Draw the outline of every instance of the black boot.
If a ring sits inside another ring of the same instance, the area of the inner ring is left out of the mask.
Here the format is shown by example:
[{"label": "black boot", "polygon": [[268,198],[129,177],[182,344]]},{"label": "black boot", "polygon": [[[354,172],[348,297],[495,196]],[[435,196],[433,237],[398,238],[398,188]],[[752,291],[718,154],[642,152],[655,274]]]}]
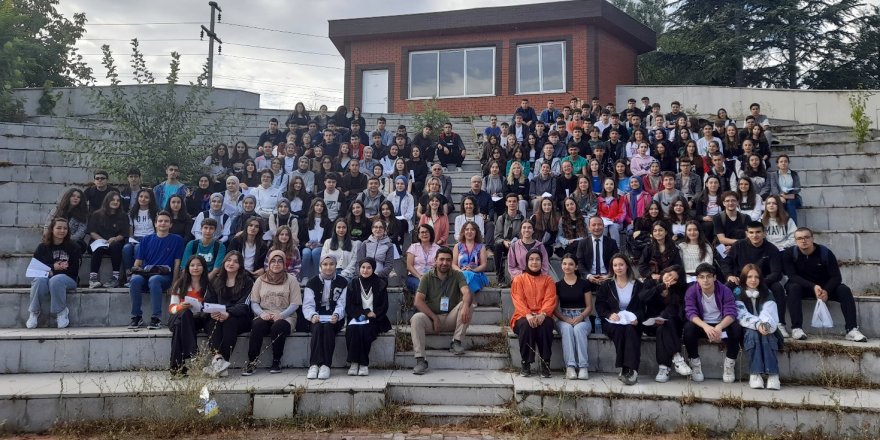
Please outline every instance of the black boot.
[{"label": "black boot", "polygon": [[531,370],[530,363],[528,362],[523,361],[521,365],[521,369],[520,374],[521,377],[530,377],[532,373]]}]

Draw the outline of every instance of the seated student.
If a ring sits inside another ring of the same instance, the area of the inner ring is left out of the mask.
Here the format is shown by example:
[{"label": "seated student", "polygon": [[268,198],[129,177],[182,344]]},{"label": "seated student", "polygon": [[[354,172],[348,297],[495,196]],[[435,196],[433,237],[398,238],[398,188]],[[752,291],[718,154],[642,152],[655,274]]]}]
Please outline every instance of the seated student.
[{"label": "seated student", "polygon": [[792,322],[792,338],[802,340],[808,338],[802,328],[803,320],[801,303],[804,298],[813,298],[826,302],[830,300],[839,302],[845,322],[846,340],[860,342],[867,342],[867,338],[858,330],[856,305],[850,287],[843,284],[838,262],[833,252],[825,246],[816,244],[813,240],[813,231],[805,227],[799,227],[794,234],[796,245],[781,252],[784,272],[788,279],[785,288],[788,294],[788,307]]},{"label": "seated student", "polygon": [[[295,236],[291,228],[287,226],[281,226],[272,238],[271,245],[266,253],[271,255],[272,251],[279,250],[283,252],[287,266],[285,268],[288,274],[291,274],[299,280],[301,271],[302,261],[298,246],[294,238]],[[264,263],[264,269],[268,270],[268,258]]]},{"label": "seated student", "polygon": [[[231,217],[223,211],[223,195],[220,193],[213,193],[210,198],[210,209],[202,212],[197,215],[194,220],[191,232],[195,240],[202,240],[201,230],[201,226],[207,218],[213,219],[216,225],[215,238],[221,243],[226,243],[229,239],[231,228],[233,221]],[[250,204],[254,205],[252,199]]]},{"label": "seated student", "polygon": [[103,202],[101,208],[90,214],[87,227],[87,232],[92,240],[106,240],[106,245],[91,249],[92,257],[90,263],[89,288],[94,289],[102,286],[98,274],[103,256],[110,255],[112,267],[112,277],[105,287],[119,287],[120,271],[122,259],[122,250],[126,242],[129,231],[129,219],[121,208],[121,197],[115,190],[108,193]]},{"label": "seated student", "polygon": [[[303,279],[313,277],[318,274],[319,262],[323,258],[322,253],[322,244],[333,234],[331,221],[328,216],[328,210],[323,199],[319,198],[313,199],[307,216],[300,220],[299,229],[299,241],[301,249],[302,263],[301,275]],[[328,177],[327,182],[332,182]]]},{"label": "seated student", "polygon": [[386,235],[394,246],[394,256],[396,261],[403,253],[403,247],[406,236],[410,235],[411,231],[407,222],[398,218],[395,214],[394,206],[391,201],[387,200],[380,205],[378,214],[370,220],[374,221],[379,221],[383,223],[386,231]]},{"label": "seated student", "polygon": [[[268,221],[268,229],[264,234],[263,239],[267,241],[271,241],[281,227],[285,226],[291,229],[293,233],[293,241],[295,245],[299,246],[298,235],[298,217],[291,212],[291,203],[286,197],[280,197],[276,208],[276,212],[270,214]],[[304,213],[304,208],[300,210]]]},{"label": "seated student", "polygon": [[311,323],[311,333],[309,362],[310,366],[307,375],[307,379],[318,379],[325,380],[329,378],[335,347],[337,333],[344,327],[346,316],[345,312],[348,282],[336,273],[337,261],[330,255],[321,259],[319,275],[308,279],[303,294],[303,317]]},{"label": "seated student", "polygon": [[347,280],[351,280],[356,274],[356,255],[357,249],[360,243],[352,240],[348,232],[348,226],[345,219],[338,219],[333,223],[334,232],[332,236],[324,241],[321,251],[321,259],[331,255],[337,260],[337,274],[343,276]]},{"label": "seated student", "polygon": [[457,171],[461,171],[461,166],[466,155],[466,148],[460,136],[452,131],[452,125],[449,121],[443,124],[443,131],[440,133],[437,146],[437,156],[439,160],[444,168],[448,167],[454,164]]},{"label": "seated student", "polygon": [[241,253],[243,257],[242,270],[249,274],[254,278],[260,276],[264,271],[264,264],[268,248],[262,238],[263,234],[262,226],[262,222],[259,217],[253,217],[247,220],[245,228],[229,241],[228,252],[237,251]]},{"label": "seated student", "polygon": [[788,155],[782,154],[776,158],[777,166],[777,170],[768,173],[767,180],[770,195],[779,195],[785,201],[785,209],[792,220],[797,224],[797,208],[801,208],[802,204],[800,193],[801,189],[801,183],[797,172],[789,168],[790,164],[790,159]]},{"label": "seated student", "polygon": [[518,198],[518,207],[524,218],[527,214],[527,207],[529,203],[528,198],[529,183],[527,179],[527,175],[524,171],[522,165],[518,162],[513,163],[509,172],[504,182],[504,192],[507,194],[516,194]]},{"label": "seated student", "polygon": [[131,311],[132,319],[128,329],[138,329],[143,323],[141,307],[142,303],[141,295],[148,287],[150,295],[152,308],[152,316],[148,329],[159,329],[161,325],[162,303],[163,294],[171,285],[172,281],[176,278],[180,268],[180,256],[184,251],[183,239],[179,236],[170,233],[171,217],[167,211],[160,211],[156,217],[155,232],[143,238],[138,249],[132,270],[133,274],[130,281]]},{"label": "seated student", "polygon": [[683,376],[690,376],[692,371],[680,353],[681,349],[681,330],[683,323],[683,300],[687,286],[684,270],[680,265],[671,265],[663,269],[657,279],[646,280],[640,298],[645,304],[647,318],[643,324],[644,332],[651,336],[656,336],[655,349],[655,354],[658,365],[658,372],[655,378],[656,382],[664,383],[669,380],[670,366],[674,366],[676,373]]},{"label": "seated student", "polygon": [[411,185],[408,178],[402,174],[394,178],[394,188],[392,192],[388,194],[387,200],[392,203],[394,216],[399,220],[406,223],[406,230],[411,231],[413,226],[415,210],[414,198],[408,189]]},{"label": "seated student", "polygon": [[416,216],[420,218],[428,211],[428,204],[431,198],[432,197],[437,196],[440,201],[441,210],[443,215],[448,215],[452,210],[449,204],[449,198],[442,194],[439,179],[435,177],[431,177],[427,179],[425,193],[420,197],[416,212]]},{"label": "seated student", "polygon": [[202,304],[209,283],[208,274],[210,268],[201,255],[195,254],[186,259],[180,276],[176,279],[169,292],[170,298],[168,327],[172,334],[170,370],[173,375],[186,375],[188,370],[187,362],[198,352],[197,333],[201,330],[207,325],[208,316],[200,311],[196,312],[192,311],[192,304],[185,300],[190,297]]},{"label": "seated student", "polygon": [[346,202],[353,200],[356,196],[367,188],[367,184],[368,178],[366,174],[360,172],[360,161],[354,157],[348,164],[348,171],[342,177],[339,183],[343,193],[343,200]]},{"label": "seated student", "polygon": [[[561,216],[556,210],[554,201],[550,198],[545,198],[540,201],[540,205],[529,219],[534,227],[533,235],[535,239],[541,242],[546,250],[551,249],[556,240],[558,232],[559,221]],[[524,268],[525,261],[522,266]]]},{"label": "seated student", "polygon": [[[622,368],[618,379],[626,385],[633,385],[637,382],[641,351],[641,334],[640,325],[645,318],[645,308],[640,295],[643,288],[642,282],[637,279],[632,264],[624,254],[615,254],[611,260],[613,276],[602,283],[598,290],[596,300],[596,311],[599,318],[605,320],[609,325],[603,326],[603,330],[613,342],[616,353],[615,367]],[[635,320],[628,323],[622,322],[621,313],[625,311],[635,316]]]},{"label": "seated student", "polygon": [[269,215],[275,212],[278,200],[281,195],[281,189],[273,185],[274,174],[269,168],[260,172],[260,185],[250,191],[249,196],[253,196],[256,200],[256,205],[255,209],[256,213],[264,219],[268,219]]},{"label": "seated student", "polygon": [[200,204],[197,210],[191,215],[196,216],[201,212],[203,212],[211,208],[210,201],[214,194],[221,194],[222,198],[221,211],[231,217],[239,212],[241,202],[245,196],[238,178],[234,176],[231,176],[226,179],[226,190],[221,193],[214,192],[210,192],[204,202],[205,207],[203,209]]},{"label": "seated student", "polygon": [[488,257],[482,236],[476,223],[472,222],[466,222],[463,227],[461,233],[457,238],[458,242],[453,249],[453,268],[463,273],[470,289],[472,294],[478,293],[481,289],[489,284],[488,278],[486,277],[485,272],[488,266]]},{"label": "seated student", "polygon": [[272,353],[272,361],[269,373],[281,373],[281,362],[287,337],[295,327],[296,311],[302,303],[302,296],[299,284],[295,276],[287,272],[288,263],[283,250],[272,250],[268,257],[268,269],[254,282],[250,297],[250,308],[255,316],[252,321],[249,341],[248,362],[241,376],[250,376],[256,372],[258,357],[263,347],[263,338],[268,335],[271,339]]},{"label": "seated student", "polygon": [[187,211],[184,199],[177,195],[170,197],[168,203],[164,208],[172,217],[171,233],[179,236],[186,242],[191,239],[191,232],[193,219]]},{"label": "seated student", "polygon": [[427,372],[429,365],[425,357],[425,335],[429,330],[435,333],[454,331],[449,350],[456,356],[466,353],[461,342],[471,321],[473,298],[462,273],[452,268],[453,252],[444,246],[435,253],[434,267],[422,276],[415,295],[414,306],[418,311],[410,320],[414,355],[416,362],[413,373],[419,376]]},{"label": "seated student", "polygon": [[554,316],[556,320],[556,328],[561,338],[564,362],[566,367],[566,380],[587,380],[589,376],[588,369],[589,364],[588,339],[591,329],[590,315],[593,307],[593,296],[589,282],[579,277],[577,272],[578,264],[573,254],[564,254],[561,261],[562,278],[556,282],[556,288],[557,300],[559,307],[554,310]]},{"label": "seated student", "polygon": [[103,202],[108,194],[111,192],[118,192],[117,189],[109,185],[109,175],[107,171],[101,170],[97,170],[94,174],[94,185],[91,185],[86,188],[83,194],[84,198],[82,202],[87,205],[88,213],[90,215],[92,214],[103,206]]},{"label": "seated student", "polygon": [[695,277],[696,273],[696,269],[700,264],[705,263],[712,265],[715,259],[715,250],[706,240],[705,236],[703,235],[701,226],[696,220],[691,220],[685,223],[685,230],[684,237],[677,245],[682,261],[684,270],[687,277]]},{"label": "seated student", "polygon": [[691,377],[693,381],[700,382],[704,380],[699,353],[699,339],[706,338],[712,343],[726,343],[726,356],[724,361],[722,378],[724,383],[732,383],[736,379],[735,364],[740,348],[742,337],[742,328],[736,319],[737,310],[733,293],[723,284],[717,280],[714,266],[703,263],[696,268],[696,283],[688,289],[685,295],[685,312],[687,321],[683,329],[683,341],[690,359]]},{"label": "seated student", "polygon": [[375,274],[376,263],[373,258],[368,257],[358,263],[358,276],[351,280],[346,293],[345,308],[346,316],[359,325],[348,324],[345,335],[347,351],[347,362],[351,363],[348,372],[348,376],[368,376],[370,360],[369,356],[372,344],[380,333],[384,333],[392,329],[391,323],[387,316],[389,305],[386,281]]},{"label": "seated student", "polygon": [[638,266],[640,275],[645,278],[650,278],[655,280],[659,280],[661,271],[665,268],[674,265],[682,266],[682,262],[678,247],[674,243],[668,222],[664,220],[660,220],[653,223],[651,231],[651,240],[649,245],[645,247],[641,254]]},{"label": "seated student", "polygon": [[[531,250],[536,249],[542,253],[542,273],[550,274],[549,255],[543,243],[535,239],[534,234],[534,224],[530,219],[522,222],[520,230],[519,237],[513,239],[508,255],[507,262],[508,271],[511,275],[511,277],[515,277],[527,269],[527,263],[526,256]],[[553,204],[548,198],[548,204]]]},{"label": "seated student", "polygon": [[765,202],[765,210],[762,217],[761,222],[764,225],[766,240],[775,245],[780,251],[795,245],[794,234],[797,227],[793,220],[789,218],[787,213],[783,208],[784,202],[780,196],[776,195],[770,195]]},{"label": "seated student", "polygon": [[241,232],[245,230],[247,222],[252,218],[256,217],[262,221],[262,217],[257,213],[256,208],[257,204],[255,196],[249,194],[242,199],[241,208],[230,221],[229,234],[228,236],[230,240],[236,236]]},{"label": "seated student", "polygon": [[572,253],[576,252],[578,244],[585,236],[587,227],[583,216],[578,210],[577,203],[573,197],[567,197],[563,203],[564,209],[560,219],[558,230],[555,253],[560,256],[566,253]]},{"label": "seated student", "polygon": [[385,195],[380,192],[380,182],[378,178],[372,175],[367,182],[367,189],[355,196],[355,200],[362,203],[365,215],[369,218],[375,217],[378,213],[380,204],[385,201]]},{"label": "seated student", "polygon": [[596,195],[592,190],[589,179],[585,175],[578,178],[577,188],[570,196],[576,203],[578,212],[585,221],[596,214],[598,210],[598,199]]},{"label": "seated student", "polygon": [[372,221],[372,234],[358,247],[357,254],[357,261],[361,261],[368,256],[372,256],[376,260],[375,274],[387,281],[392,271],[394,259],[395,247],[386,233],[386,225],[381,221]]},{"label": "seated student", "polygon": [[713,227],[718,243],[725,246],[725,254],[729,252],[731,247],[738,240],[744,239],[748,220],[748,217],[738,211],[738,197],[733,191],[728,191],[721,194],[720,199],[723,204],[723,210],[713,217]]},{"label": "seated student", "polygon": [[77,188],[70,188],[61,197],[57,205],[49,213],[44,230],[44,234],[51,229],[48,228],[53,219],[60,218],[66,219],[70,233],[70,240],[79,246],[80,253],[84,253],[87,248],[84,240],[87,232],[87,225],[89,213],[83,191]]},{"label": "seated student", "polygon": [[302,156],[297,160],[297,168],[290,173],[289,174],[289,181],[292,183],[294,179],[298,177],[303,179],[305,191],[312,194],[315,182],[315,173],[310,168],[310,161],[308,157]]},{"label": "seated student", "polygon": [[206,328],[206,332],[209,336],[209,346],[215,353],[210,365],[204,368],[204,372],[210,376],[217,377],[224,377],[228,375],[229,360],[239,335],[250,330],[253,316],[248,301],[253,285],[252,279],[244,269],[244,258],[239,251],[230,251],[224,258],[220,272],[210,283],[205,298],[205,302],[224,306],[226,310],[211,313]]},{"label": "seated student", "polygon": [[355,200],[349,204],[348,213],[345,217],[346,222],[349,227],[349,234],[354,241],[362,242],[366,240],[371,231],[372,223],[370,219],[371,217],[366,214],[363,202]]},{"label": "seated student", "polygon": [[671,226],[672,239],[676,243],[681,242],[684,238],[686,223],[691,220],[690,210],[688,206],[688,203],[684,196],[680,196],[672,200],[670,211],[668,216],[668,220]]},{"label": "seated student", "polygon": [[69,292],[75,291],[81,259],[81,252],[79,248],[70,238],[70,231],[67,219],[59,217],[50,221],[48,227],[34,253],[33,258],[49,267],[50,271],[46,277],[34,278],[30,291],[29,314],[26,327],[30,329],[36,328],[41,311],[40,304],[41,300],[50,299],[49,313],[56,313],[57,327],[63,329],[69,325],[69,310],[67,306],[66,297]]},{"label": "seated student", "polygon": [[217,228],[217,222],[212,218],[207,218],[202,221],[201,228],[201,239],[193,239],[184,246],[182,261],[180,269],[185,271],[192,255],[198,255],[202,257],[205,263],[206,274],[212,279],[219,272],[221,265],[226,253],[226,249],[224,244],[215,239],[215,232]]},{"label": "seated student", "polygon": [[756,221],[760,221],[764,209],[763,202],[760,196],[753,187],[752,181],[746,177],[742,177],[738,180],[736,193],[739,200],[739,206],[738,210],[745,215],[751,220]]},{"label": "seated student", "polygon": [[613,178],[608,177],[603,180],[602,192],[599,194],[598,205],[598,214],[608,226],[605,227],[607,232],[616,243],[620,243],[620,232],[627,215],[627,209],[626,202],[622,197],[617,194],[617,190],[616,183]]},{"label": "seated student", "polygon": [[672,202],[676,199],[684,196],[682,192],[675,188],[675,177],[674,173],[667,171],[662,174],[662,189],[655,194],[652,199],[659,202],[664,216],[668,216],[671,210]]},{"label": "seated student", "polygon": [[764,286],[760,269],[755,264],[747,264],[741,271],[739,286],[734,290],[739,322],[743,329],[743,345],[749,358],[750,387],[754,389],[764,389],[763,373],[767,375],[767,389],[779,390],[780,386],[777,353],[779,342],[775,333],[778,325],[775,299],[768,289]]},{"label": "seated student", "polygon": [[510,294],[514,309],[509,325],[517,334],[520,349],[521,361],[521,367],[520,376],[527,377],[531,375],[531,364],[536,361],[536,352],[539,356],[539,369],[541,377],[550,378],[550,363],[554,323],[552,318],[557,308],[556,286],[550,276],[542,271],[544,255],[537,249],[532,249],[526,256],[526,268],[524,272],[513,278]]},{"label": "seated student", "polygon": [[[626,217],[624,223],[629,231],[634,232],[635,223],[644,216],[652,203],[652,197],[649,193],[644,191],[640,179],[636,177],[628,177],[628,182],[626,186],[629,189],[627,193],[622,195],[623,200],[627,206]],[[658,212],[654,215],[659,216],[662,211],[658,202],[656,210]],[[618,184],[618,190],[621,187]]]},{"label": "seated student", "polygon": [[703,180],[698,174],[693,171],[693,165],[691,159],[687,157],[683,157],[679,159],[679,172],[676,176],[675,181],[675,185],[676,189],[680,190],[685,197],[692,204],[692,200],[703,190]]}]

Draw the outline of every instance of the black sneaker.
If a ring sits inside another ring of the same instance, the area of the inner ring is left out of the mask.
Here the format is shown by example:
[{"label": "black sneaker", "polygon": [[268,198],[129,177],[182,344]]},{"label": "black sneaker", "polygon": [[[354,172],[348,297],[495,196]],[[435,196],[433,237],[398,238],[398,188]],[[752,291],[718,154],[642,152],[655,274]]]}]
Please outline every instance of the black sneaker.
[{"label": "black sneaker", "polygon": [[256,373],[256,366],[254,362],[248,362],[245,367],[241,374],[243,376],[250,376]]},{"label": "black sneaker", "polygon": [[541,361],[540,364],[540,374],[542,378],[550,378],[551,374],[548,362]]},{"label": "black sneaker", "polygon": [[152,317],[150,323],[147,328],[151,330],[156,330],[161,328],[162,326],[161,321],[160,319],[156,317]]},{"label": "black sneaker", "polygon": [[422,357],[416,359],[416,364],[413,370],[413,374],[418,375],[423,375],[428,371],[429,367],[428,363],[426,359]]},{"label": "black sneaker", "polygon": [[461,341],[455,340],[453,340],[450,345],[450,347],[449,351],[455,355],[458,356],[465,354],[465,350]]},{"label": "black sneaker", "polygon": [[269,370],[270,375],[271,374],[277,374],[282,372],[282,369],[280,364],[280,360],[273,360],[273,361]]},{"label": "black sneaker", "polygon": [[520,376],[523,377],[530,377],[532,374],[531,368],[529,363],[525,362],[524,361],[521,365]]},{"label": "black sneaker", "polygon": [[136,329],[140,328],[143,324],[143,320],[141,316],[134,316],[136,317],[132,317],[131,321],[128,327],[128,329]]}]

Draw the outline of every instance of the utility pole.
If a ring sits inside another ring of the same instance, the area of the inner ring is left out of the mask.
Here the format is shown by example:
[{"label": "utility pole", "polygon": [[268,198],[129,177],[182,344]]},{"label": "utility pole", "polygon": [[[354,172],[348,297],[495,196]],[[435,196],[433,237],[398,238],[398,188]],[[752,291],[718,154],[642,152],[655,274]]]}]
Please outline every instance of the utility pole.
[{"label": "utility pole", "polygon": [[[208,72],[207,83],[207,87],[212,87],[213,73],[214,45],[215,39],[219,45],[223,43],[214,31],[215,25],[215,16],[217,21],[221,21],[222,11],[216,1],[209,1],[208,3],[211,8],[210,30],[203,25],[201,26],[202,30],[201,35],[203,39],[206,32],[209,39]],[[218,53],[222,52],[222,46],[218,46]]]}]

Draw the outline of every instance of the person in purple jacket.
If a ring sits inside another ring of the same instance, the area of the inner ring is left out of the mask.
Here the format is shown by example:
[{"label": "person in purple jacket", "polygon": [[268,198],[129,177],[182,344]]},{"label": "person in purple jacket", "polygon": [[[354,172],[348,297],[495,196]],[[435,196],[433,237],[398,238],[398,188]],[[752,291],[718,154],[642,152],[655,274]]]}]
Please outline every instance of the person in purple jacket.
[{"label": "person in purple jacket", "polygon": [[685,298],[686,322],[683,329],[683,340],[689,357],[692,370],[691,378],[696,382],[704,381],[698,349],[700,338],[706,338],[712,343],[726,343],[726,357],[724,361],[722,378],[725,383],[732,383],[735,379],[735,362],[739,353],[743,330],[737,320],[737,311],[735,298],[731,290],[717,280],[714,267],[706,262],[696,267],[697,282],[686,291]]}]

